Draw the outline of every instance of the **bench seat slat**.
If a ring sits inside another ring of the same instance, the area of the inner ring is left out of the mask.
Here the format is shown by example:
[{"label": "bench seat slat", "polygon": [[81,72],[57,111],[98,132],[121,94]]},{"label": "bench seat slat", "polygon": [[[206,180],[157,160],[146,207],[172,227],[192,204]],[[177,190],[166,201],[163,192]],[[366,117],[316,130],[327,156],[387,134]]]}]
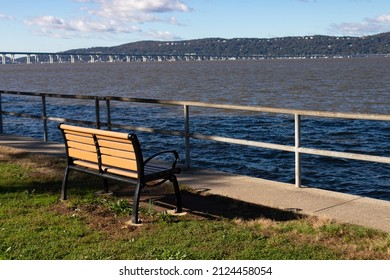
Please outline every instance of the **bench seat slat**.
[{"label": "bench seat slat", "polygon": [[148,175],[154,173],[165,171],[170,171],[171,169],[172,168],[167,168],[160,166],[156,166],[148,165],[150,166],[145,166],[144,171],[145,175]]}]

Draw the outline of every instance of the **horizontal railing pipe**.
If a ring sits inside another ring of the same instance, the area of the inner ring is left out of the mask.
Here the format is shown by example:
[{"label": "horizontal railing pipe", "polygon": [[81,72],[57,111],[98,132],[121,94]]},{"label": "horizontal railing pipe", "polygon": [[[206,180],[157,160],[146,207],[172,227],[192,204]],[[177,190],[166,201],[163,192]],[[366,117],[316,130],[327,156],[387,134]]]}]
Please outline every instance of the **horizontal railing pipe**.
[{"label": "horizontal railing pipe", "polygon": [[217,136],[206,135],[197,133],[192,133],[190,134],[191,138],[201,140],[209,140],[213,141],[240,145],[249,146],[261,148],[271,149],[290,152],[294,152],[295,148],[292,146],[263,142],[247,140],[232,138]]},{"label": "horizontal railing pipe", "polygon": [[[206,108],[229,110],[255,112],[291,115],[295,115],[325,118],[353,119],[360,120],[367,120],[390,121],[390,115],[380,114],[372,114],[352,113],[306,110],[291,109],[254,106],[242,105],[218,104],[208,103],[204,102],[188,101],[164,100],[140,98],[134,98],[110,96],[98,97],[99,100],[113,100],[125,102],[155,104],[179,106],[199,107]],[[80,99],[95,100],[96,96],[86,95],[56,94],[48,93],[37,93],[14,91],[7,91],[1,90],[0,94],[24,95],[27,96],[44,96],[54,98]]]},{"label": "horizontal railing pipe", "polygon": [[356,160],[373,162],[390,164],[390,157],[387,157],[371,155],[355,153],[342,152],[325,150],[309,148],[304,148],[302,147],[298,149],[300,153],[314,155],[324,156],[338,158],[342,158]]},{"label": "horizontal railing pipe", "polygon": [[216,109],[229,110],[266,113],[278,114],[291,115],[295,115],[326,118],[352,119],[361,120],[367,120],[390,121],[390,115],[374,114],[349,113],[337,112],[318,111],[310,110],[302,110],[282,108],[277,108],[241,105],[219,104],[208,103],[204,102],[186,101],[165,100],[121,97],[108,96],[104,98],[106,99],[126,102],[139,103],[159,104],[166,105],[181,106],[198,107]]}]

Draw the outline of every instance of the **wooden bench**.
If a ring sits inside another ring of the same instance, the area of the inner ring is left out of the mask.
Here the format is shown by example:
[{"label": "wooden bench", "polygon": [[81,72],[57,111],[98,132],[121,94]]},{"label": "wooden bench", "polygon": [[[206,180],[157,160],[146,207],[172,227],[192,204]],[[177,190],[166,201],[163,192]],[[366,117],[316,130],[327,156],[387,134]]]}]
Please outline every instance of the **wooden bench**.
[{"label": "wooden bench", "polygon": [[[112,179],[130,183],[135,183],[135,191],[132,209],[132,223],[136,224],[140,223],[138,216],[140,193],[141,189],[147,185],[158,185],[168,180],[172,182],[174,189],[176,200],[176,213],[182,213],[181,197],[177,179],[175,174],[180,173],[180,169],[176,166],[178,159],[178,153],[175,151],[163,151],[143,160],[141,148],[136,134],[115,132],[97,129],[61,124],[58,126],[62,133],[65,143],[67,158],[67,164],[61,190],[61,200],[67,200],[67,186],[69,171],[74,170],[84,172],[102,177],[105,191],[108,192],[108,179]],[[165,153],[169,153],[173,155],[173,163],[169,166],[164,166],[160,164],[155,164],[150,161]]]}]

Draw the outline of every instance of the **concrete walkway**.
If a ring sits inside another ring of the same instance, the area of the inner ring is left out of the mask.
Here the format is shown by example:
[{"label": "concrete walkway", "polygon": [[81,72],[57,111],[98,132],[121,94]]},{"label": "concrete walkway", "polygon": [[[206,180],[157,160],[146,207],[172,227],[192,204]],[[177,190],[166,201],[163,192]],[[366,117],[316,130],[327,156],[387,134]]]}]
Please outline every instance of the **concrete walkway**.
[{"label": "concrete walkway", "polygon": [[[382,230],[390,233],[390,202],[358,196],[311,188],[296,188],[294,185],[261,179],[246,176],[229,174],[227,173],[209,170],[192,169],[184,172],[178,176],[179,183],[197,191],[217,195],[225,196],[234,199],[240,200],[251,203],[284,210],[292,210],[300,213],[325,217],[333,219],[340,222],[356,224]],[[34,139],[11,135],[0,134],[0,146],[7,146],[50,155],[57,156],[64,155],[64,149],[63,144],[55,143],[45,143]]]}]

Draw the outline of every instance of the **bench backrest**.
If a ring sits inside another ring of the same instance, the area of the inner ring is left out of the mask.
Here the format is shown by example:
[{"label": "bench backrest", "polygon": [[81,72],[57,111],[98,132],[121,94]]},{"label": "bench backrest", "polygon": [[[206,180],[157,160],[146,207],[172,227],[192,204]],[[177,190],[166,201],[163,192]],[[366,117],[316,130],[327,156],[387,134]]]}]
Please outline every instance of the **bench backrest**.
[{"label": "bench backrest", "polygon": [[68,160],[72,161],[82,161],[86,167],[93,167],[94,166],[103,171],[106,167],[123,169],[134,172],[134,177],[140,177],[143,173],[143,159],[141,149],[136,135],[90,128],[68,125],[64,124],[60,124],[59,127],[62,131],[67,149]]}]

